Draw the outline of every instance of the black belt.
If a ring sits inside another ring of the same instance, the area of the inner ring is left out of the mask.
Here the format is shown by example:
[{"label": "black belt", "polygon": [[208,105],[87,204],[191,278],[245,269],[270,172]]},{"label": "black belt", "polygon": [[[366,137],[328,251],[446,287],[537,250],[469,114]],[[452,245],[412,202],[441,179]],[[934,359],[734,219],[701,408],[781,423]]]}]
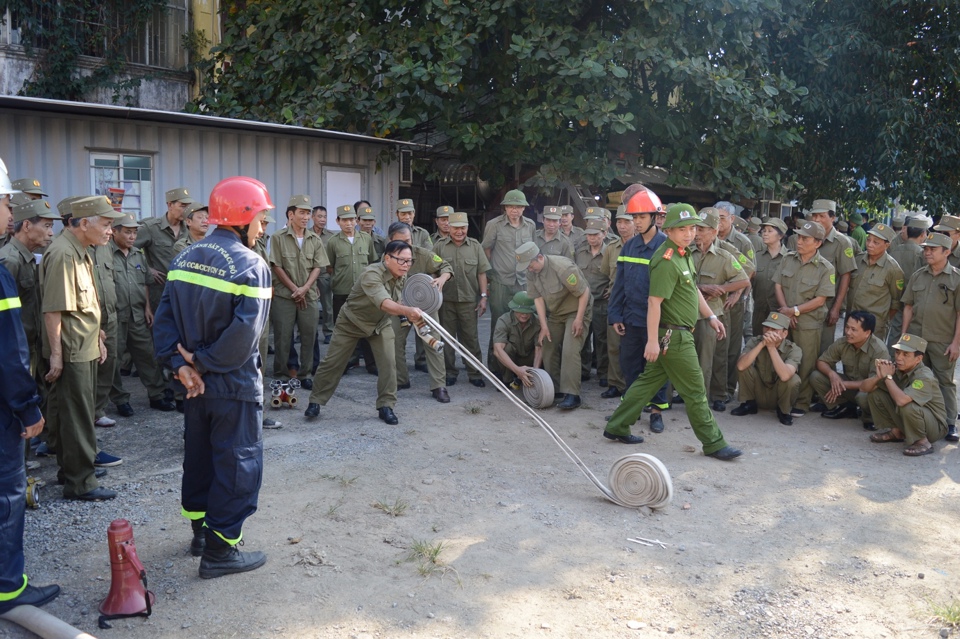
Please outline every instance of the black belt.
[{"label": "black belt", "polygon": [[689,331],[693,330],[689,327],[671,324],[661,323],[659,326],[660,328],[667,329],[685,331]]}]

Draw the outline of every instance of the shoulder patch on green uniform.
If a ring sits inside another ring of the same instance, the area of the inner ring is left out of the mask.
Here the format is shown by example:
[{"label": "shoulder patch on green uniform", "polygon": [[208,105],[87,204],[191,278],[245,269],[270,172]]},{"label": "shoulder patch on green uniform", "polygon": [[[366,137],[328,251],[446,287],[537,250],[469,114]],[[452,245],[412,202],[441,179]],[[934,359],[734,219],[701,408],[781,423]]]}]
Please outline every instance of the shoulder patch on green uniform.
[{"label": "shoulder patch on green uniform", "polygon": [[830,276],[830,280],[831,284],[836,284],[836,278],[835,274],[831,274]]},{"label": "shoulder patch on green uniform", "polygon": [[852,247],[847,247],[844,251],[844,253],[848,258],[852,258],[854,255],[854,251]]},{"label": "shoulder patch on green uniform", "polygon": [[924,385],[922,381],[918,379],[911,383],[912,388],[919,390],[923,388],[925,386]]},{"label": "shoulder patch on green uniform", "polygon": [[747,254],[747,255],[751,260],[755,259],[755,253],[752,249],[748,249]]},{"label": "shoulder patch on green uniform", "polygon": [[443,261],[441,257],[435,254],[433,256],[433,261],[438,263]]},{"label": "shoulder patch on green uniform", "polygon": [[570,274],[566,280],[568,284],[572,286],[577,284],[578,280],[576,274]]},{"label": "shoulder patch on green uniform", "polygon": [[673,253],[673,249],[672,248],[668,248],[664,253],[663,255],[663,259],[667,260],[671,260]]},{"label": "shoulder patch on green uniform", "polygon": [[742,267],[740,263],[735,259],[733,260],[732,261],[733,266],[737,271],[742,270]]},{"label": "shoulder patch on green uniform", "polygon": [[897,289],[902,291],[904,288],[904,280],[899,278],[896,282],[896,287]]}]

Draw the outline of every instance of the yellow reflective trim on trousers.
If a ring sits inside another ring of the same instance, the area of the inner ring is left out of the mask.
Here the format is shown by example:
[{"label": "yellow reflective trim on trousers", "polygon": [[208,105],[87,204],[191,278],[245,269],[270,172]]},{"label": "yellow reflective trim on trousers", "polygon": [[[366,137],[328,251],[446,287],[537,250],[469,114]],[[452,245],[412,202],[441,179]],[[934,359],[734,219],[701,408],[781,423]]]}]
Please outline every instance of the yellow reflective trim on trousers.
[{"label": "yellow reflective trim on trousers", "polygon": [[26,574],[23,574],[23,585],[17,590],[10,593],[0,593],[0,602],[4,602],[13,600],[20,596],[23,592],[27,586],[28,579]]},{"label": "yellow reflective trim on trousers", "polygon": [[14,309],[21,308],[21,300],[17,297],[10,297],[12,298],[0,299],[0,311],[5,311]]},{"label": "yellow reflective trim on trousers", "polygon": [[623,262],[636,263],[640,264],[649,265],[650,261],[649,259],[642,258],[638,258],[626,256],[620,255],[622,256],[618,256],[618,262]]},{"label": "yellow reflective trim on trousers", "polygon": [[235,539],[229,539],[219,532],[214,530],[213,532],[225,542],[230,545],[233,546],[237,545],[242,539],[242,534]]},{"label": "yellow reflective trim on trousers", "polygon": [[207,275],[181,270],[171,270],[167,277],[167,281],[180,281],[230,294],[261,299],[272,299],[273,288],[263,288],[237,284]]},{"label": "yellow reflective trim on trousers", "polygon": [[193,521],[203,519],[205,518],[205,512],[189,511],[185,510],[182,506],[181,511],[182,516]]}]

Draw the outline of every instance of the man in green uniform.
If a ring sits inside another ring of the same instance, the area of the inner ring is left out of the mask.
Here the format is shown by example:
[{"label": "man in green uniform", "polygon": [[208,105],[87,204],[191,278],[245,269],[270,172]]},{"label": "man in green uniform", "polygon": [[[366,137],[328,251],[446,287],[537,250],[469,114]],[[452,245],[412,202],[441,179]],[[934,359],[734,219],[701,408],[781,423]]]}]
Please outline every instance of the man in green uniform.
[{"label": "man in green uniform", "polygon": [[108,246],[112,231],[112,225],[108,235],[101,243],[88,248],[94,263],[94,278],[101,311],[101,328],[105,334],[106,358],[100,362],[97,368],[96,399],[95,404],[95,426],[100,427],[112,427],[116,425],[116,421],[105,415],[115,375],[119,371],[118,346],[117,298],[115,282],[113,251]]},{"label": "man in green uniform", "polygon": [[[527,292],[534,301],[540,323],[539,342],[543,351],[543,359],[557,389],[558,408],[564,411],[580,407],[581,371],[580,353],[591,321],[593,297],[585,277],[575,263],[566,258],[558,256],[544,256],[534,242],[529,242],[517,248],[516,259],[519,267],[526,268],[528,273]],[[559,357],[554,356],[559,350]]]},{"label": "man in green uniform", "polygon": [[735,395],[737,380],[736,364],[743,345],[743,331],[747,302],[750,292],[750,282],[755,274],[755,253],[753,244],[741,230],[735,227],[737,223],[745,225],[745,220],[736,215],[736,207],[729,201],[720,201],[714,205],[718,218],[718,236],[721,242],[726,242],[740,253],[735,253],[730,246],[721,243],[720,246],[735,256],[748,276],[748,286],[743,290],[729,294],[724,302],[724,313],[721,317],[727,333],[727,338],[724,344],[718,346],[713,364],[712,379],[709,383],[710,392],[717,397],[728,402]]},{"label": "man in green uniform", "polygon": [[933,230],[944,234],[951,238],[952,244],[948,262],[955,267],[960,267],[960,217],[949,215],[943,215],[937,225],[933,227]]},{"label": "man in green uniform", "polygon": [[947,430],[946,423],[950,416],[944,405],[935,374],[924,365],[924,354],[929,345],[927,341],[916,335],[904,334],[895,346],[895,363],[888,360],[879,360],[876,364],[876,375],[865,382],[863,390],[869,392],[869,402],[878,426],[889,429],[871,435],[870,440],[875,443],[910,442],[902,454],[909,456],[921,456],[934,452],[933,443],[944,437]]},{"label": "man in green uniform", "polygon": [[[617,264],[624,244],[635,236],[637,227],[633,215],[626,213],[625,206],[620,204],[616,218],[616,226],[619,238],[604,247],[603,258],[601,268],[609,280],[608,291],[612,292],[617,272]],[[621,337],[609,320],[608,315],[606,328],[607,354],[608,367],[606,380],[600,379],[601,385],[607,381],[607,389],[601,393],[601,398],[619,398],[626,389],[626,384],[620,363]],[[609,304],[609,293],[606,300]]]},{"label": "man in green uniform", "polygon": [[522,291],[517,293],[509,303],[510,310],[498,319],[494,332],[494,354],[504,367],[503,381],[519,389],[516,385],[517,379],[523,386],[533,386],[533,381],[530,375],[530,368],[539,368],[542,362],[542,350],[539,344],[539,322],[533,321],[536,311],[534,300]]},{"label": "man in green uniform", "polygon": [[771,310],[780,308],[776,298],[773,277],[779,267],[781,261],[786,250],[783,245],[783,239],[787,231],[786,223],[782,219],[776,218],[768,218],[761,223],[760,235],[763,246],[755,252],[756,260],[756,273],[752,283],[752,294],[754,305],[754,311],[753,332],[755,336],[763,335],[762,325]]},{"label": "man in green uniform", "polygon": [[948,259],[951,243],[950,238],[940,233],[932,233],[922,245],[926,265],[914,273],[906,286],[901,300],[903,305],[903,332],[914,334],[926,340],[925,361],[936,376],[944,401],[946,411],[947,441],[956,442],[958,438],[955,422],[957,415],[957,402],[954,372],[960,349],[960,270],[949,264]]},{"label": "man in green uniform", "polygon": [[454,208],[450,206],[439,206],[436,211],[435,224],[437,230],[430,237],[433,244],[450,237],[450,217],[454,212]]},{"label": "man in green uniform", "polygon": [[[388,229],[389,242],[403,242],[412,246],[413,261],[406,275],[425,273],[433,278],[432,285],[441,290],[453,276],[453,270],[450,264],[430,250],[410,244],[412,233],[409,226],[400,222],[394,222]],[[393,325],[397,389],[407,389],[411,387],[406,358],[406,345],[411,326],[409,322],[403,323],[398,315],[392,319]],[[431,349],[426,349],[425,362],[430,378],[432,396],[440,403],[449,403],[450,399],[445,384],[443,355]],[[437,320],[439,315],[435,312],[430,316]],[[419,337],[415,337],[415,341],[422,341]]]},{"label": "man in green uniform", "polygon": [[574,225],[573,222],[575,213],[573,207],[569,205],[564,205],[559,207],[561,215],[560,224],[560,232],[571,244],[575,251],[586,241],[584,229]]},{"label": "man in green uniform", "polygon": [[847,308],[851,311],[859,310],[869,312],[876,317],[876,328],[873,334],[882,341],[886,340],[889,321],[901,307],[900,300],[904,286],[904,274],[900,266],[887,252],[889,246],[895,234],[892,228],[884,224],[875,224],[868,233],[865,241],[866,251],[857,255],[857,268],[853,273],[848,297]]},{"label": "man in green uniform", "polygon": [[375,231],[376,221],[376,217],[371,207],[362,207],[357,210],[359,231],[363,232],[369,235],[373,243],[377,261],[382,258],[384,248],[387,242],[386,238]]},{"label": "man in green uniform", "polygon": [[526,289],[527,275],[525,269],[520,269],[515,256],[518,248],[524,243],[533,241],[536,228],[534,223],[523,215],[524,209],[529,205],[521,190],[511,190],[506,193],[502,202],[503,214],[488,221],[485,226],[481,243],[491,266],[489,274],[489,302],[491,317],[491,335],[488,349],[487,364],[495,374],[500,374],[499,366],[492,354],[493,327],[502,314],[509,311],[508,303],[516,293]]},{"label": "man in green uniform", "polygon": [[187,206],[194,201],[186,187],[177,187],[166,192],[167,212],[162,216],[145,219],[137,237],[136,247],[143,249],[147,257],[149,268],[150,293],[151,309],[157,309],[163,290],[170,263],[177,253],[173,247],[181,237],[183,229],[182,221]]},{"label": "man in green uniform", "polygon": [[209,215],[209,210],[208,206],[200,202],[193,202],[185,209],[183,219],[187,232],[186,234],[181,233],[181,236],[174,245],[173,251],[177,254],[183,250],[188,246],[205,238],[209,227],[208,221]]},{"label": "man in green uniform", "polygon": [[406,275],[413,261],[412,247],[404,242],[389,242],[386,248],[383,261],[367,266],[360,275],[338,317],[331,342],[323,360],[318,367],[305,416],[312,419],[319,415],[319,407],[327,403],[337,388],[346,364],[352,355],[359,339],[367,338],[376,353],[377,361],[381,363],[377,386],[377,406],[379,418],[388,424],[395,425],[399,421],[393,410],[396,402],[396,376],[394,338],[391,316],[404,316],[417,325],[422,321],[419,310],[399,303]]},{"label": "man in green uniform", "polygon": [[[912,217],[902,222],[903,226],[901,233],[897,235],[888,251],[890,255],[898,264],[903,271],[905,286],[914,273],[925,265],[921,245],[926,239],[928,235],[928,223],[926,219],[921,217]],[[897,342],[902,334],[903,309],[901,303],[898,309],[889,322],[887,345],[891,347]]]},{"label": "man in green uniform", "polygon": [[754,247],[755,255],[763,248],[764,244],[761,234],[762,224],[762,219],[754,216],[748,220],[746,236]]},{"label": "man in green uniform", "polygon": [[607,302],[610,291],[610,277],[603,269],[605,225],[601,219],[592,219],[587,221],[586,236],[587,240],[576,252],[575,263],[585,277],[593,298],[593,308],[592,319],[581,350],[581,381],[589,380],[591,371],[591,361],[595,352],[597,376],[601,381],[601,386],[605,386],[608,382],[609,361],[607,339]]},{"label": "man in green uniform", "polygon": [[[818,254],[835,268],[835,295],[826,302],[827,312],[821,332],[821,338],[818,354],[822,353],[835,341],[836,327],[846,300],[853,273],[857,267],[855,256],[858,250],[851,238],[838,232],[833,226],[836,219],[836,203],[832,200],[819,199],[814,201],[811,210],[812,221],[821,225],[824,230],[824,238]],[[802,346],[806,355],[806,347]]]},{"label": "man in green uniform", "polygon": [[850,227],[849,234],[851,238],[859,247],[862,252],[866,247],[866,237],[867,233],[862,226],[864,222],[863,217],[860,213],[855,211],[848,215],[848,223]]},{"label": "man in green uniform", "polygon": [[773,311],[764,319],[762,335],[750,338],[737,362],[740,404],[730,412],[734,417],[757,413],[759,408],[768,409],[775,408],[779,422],[784,425],[792,425],[793,419],[790,413],[797,399],[801,382],[797,372],[803,355],[799,347],[787,339],[790,322],[790,317]]},{"label": "man in green uniform", "polygon": [[703,377],[698,370],[698,362],[692,333],[693,327],[700,317],[707,317],[720,338],[725,336],[723,324],[713,313],[696,284],[696,274],[688,248],[695,238],[695,225],[701,220],[690,204],[674,204],[669,207],[662,227],[668,238],[656,251],[650,261],[650,285],[647,314],[647,344],[643,355],[648,365],[625,393],[622,401],[609,420],[604,431],[605,438],[627,444],[641,444],[644,438],[630,434],[630,428],[640,417],[644,408],[669,378],[683,399],[688,418],[697,437],[702,442],[704,454],[722,460],[732,460],[743,453],[727,444],[708,405]]},{"label": "man in green uniform", "polygon": [[[315,284],[319,274],[327,269],[329,262],[321,238],[308,228],[311,217],[310,197],[302,194],[291,197],[286,210],[287,225],[272,236],[270,247],[270,263],[273,276],[273,297],[271,312],[275,344],[274,378],[285,381],[296,375],[305,389],[312,390],[312,377],[314,349],[319,321],[318,292]],[[287,371],[286,360],[292,348],[295,326],[301,337],[299,364],[299,371]]]},{"label": "man in green uniform", "polygon": [[433,248],[429,232],[425,229],[415,225],[414,220],[415,220],[416,210],[412,200],[405,198],[397,201],[396,206],[396,214],[397,220],[411,227],[415,247],[416,245],[429,250]]},{"label": "man in green uniform", "polygon": [[[488,298],[488,287],[487,272],[491,268],[481,245],[477,240],[468,237],[468,218],[465,212],[453,212],[448,216],[450,236],[434,243],[434,252],[451,265],[456,277],[445,285],[443,291],[443,301],[440,311],[440,324],[482,363],[482,353],[479,346],[478,321],[487,310]],[[451,348],[446,348],[444,352],[446,385],[451,386],[456,383],[459,371],[456,366],[456,352]],[[470,383],[479,387],[485,387],[485,382],[480,372],[471,365],[465,363]]]},{"label": "man in green uniform", "polygon": [[[328,344],[332,334],[334,322],[333,301],[331,283],[331,277],[329,269],[324,269],[318,277],[317,282],[318,293],[323,316],[322,325],[324,336],[323,343]],[[312,231],[320,237],[325,249],[329,240],[334,234],[326,228],[328,213],[325,206],[315,206],[312,211]],[[315,357],[315,364],[319,362],[319,357]],[[319,351],[315,348],[315,355]]]},{"label": "man in green uniform", "polygon": [[536,231],[534,240],[543,255],[555,255],[574,260],[574,247],[560,231],[560,223],[561,215],[559,206],[546,206],[543,211],[543,228]]},{"label": "man in green uniform", "polygon": [[824,230],[818,222],[803,222],[795,231],[797,242],[797,252],[789,251],[785,254],[773,279],[779,313],[791,317],[790,339],[801,348],[803,355],[799,371],[801,387],[797,402],[791,412],[792,417],[802,417],[810,407],[814,390],[808,379],[816,366],[816,360],[819,355],[820,336],[827,312],[826,301],[835,295],[835,272],[833,266],[819,255],[818,249],[823,244]]},{"label": "man in green uniform", "polygon": [[106,359],[105,333],[101,328],[101,310],[94,281],[94,263],[87,248],[103,244],[109,239],[113,220],[123,216],[114,210],[105,196],[92,196],[72,202],[70,226],[51,243],[44,255],[40,269],[42,288],[42,310],[44,314],[43,354],[49,364],[45,379],[50,385],[48,400],[49,445],[55,452],[64,483],[64,498],[96,501],[115,498],[116,492],[100,487],[95,476],[96,466],[118,465],[123,460],[105,453],[98,453],[94,423],[98,363]]},{"label": "man in green uniform", "polygon": [[28,201],[39,200],[48,197],[41,186],[39,179],[35,178],[21,178],[12,182],[12,189],[21,191]]}]

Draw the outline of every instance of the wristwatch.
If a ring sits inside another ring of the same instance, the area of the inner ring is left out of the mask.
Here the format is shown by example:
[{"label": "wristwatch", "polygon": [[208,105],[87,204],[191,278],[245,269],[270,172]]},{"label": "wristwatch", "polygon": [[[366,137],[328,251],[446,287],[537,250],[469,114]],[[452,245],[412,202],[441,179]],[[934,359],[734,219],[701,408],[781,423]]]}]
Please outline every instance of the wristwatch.
[{"label": "wristwatch", "polygon": [[488,297],[487,293],[481,293],[480,296],[482,298],[486,298]]},{"label": "wristwatch", "polygon": [[795,315],[798,318],[801,313],[800,313],[798,305],[794,307]]},{"label": "wristwatch", "polygon": [[890,374],[886,374],[888,375],[885,375],[885,379],[888,380],[892,380],[893,378],[894,377]]}]

